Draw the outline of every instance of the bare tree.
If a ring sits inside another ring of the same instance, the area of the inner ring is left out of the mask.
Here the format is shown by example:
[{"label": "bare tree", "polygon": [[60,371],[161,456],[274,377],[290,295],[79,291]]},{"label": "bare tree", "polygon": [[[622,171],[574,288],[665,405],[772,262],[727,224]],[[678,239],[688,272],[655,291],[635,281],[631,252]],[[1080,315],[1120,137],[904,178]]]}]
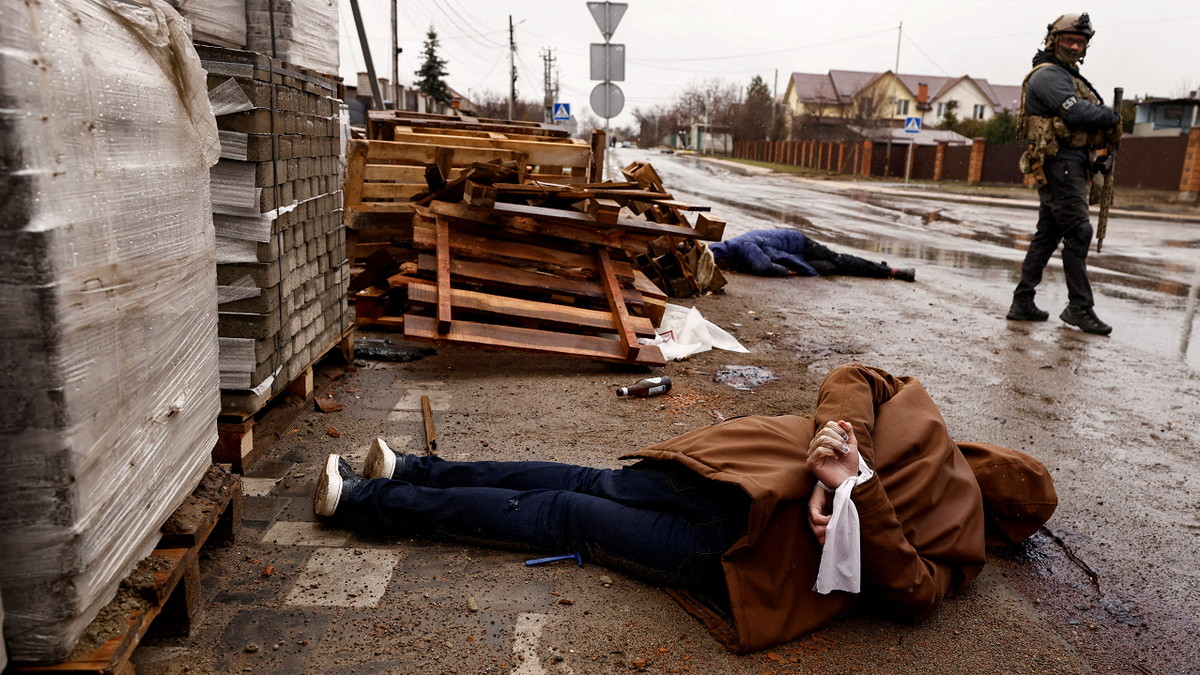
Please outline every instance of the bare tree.
[{"label": "bare tree", "polygon": [[1176,86],[1172,94],[1172,98],[1188,98],[1198,91],[1197,78],[1188,76],[1181,76],[1178,81]]},{"label": "bare tree", "polygon": [[791,115],[788,121],[789,129],[789,139],[800,140],[838,140],[844,137],[844,123],[841,119],[842,107],[832,89],[831,83],[826,79],[819,86],[815,96],[801,102],[803,107],[800,115]]}]

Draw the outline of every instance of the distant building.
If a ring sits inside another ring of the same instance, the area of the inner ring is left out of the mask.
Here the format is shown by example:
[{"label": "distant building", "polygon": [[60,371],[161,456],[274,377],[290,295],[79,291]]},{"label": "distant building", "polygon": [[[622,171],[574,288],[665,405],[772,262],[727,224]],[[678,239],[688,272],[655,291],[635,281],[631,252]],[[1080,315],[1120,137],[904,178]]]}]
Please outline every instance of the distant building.
[{"label": "distant building", "polygon": [[798,117],[806,126],[849,124],[865,127],[884,126],[901,127],[907,117],[921,117],[923,126],[930,127],[941,124],[952,109],[959,120],[970,119],[985,121],[1006,110],[1015,113],[1019,108],[1020,86],[992,85],[986,79],[967,76],[949,77],[871,72],[832,70],[825,74],[793,73],[783,97],[783,107],[789,113],[789,125]]},{"label": "distant building", "polygon": [[1172,136],[1186,134],[1200,122],[1200,99],[1195,91],[1191,91],[1189,98],[1167,99],[1149,99],[1137,104],[1133,134],[1139,136]]}]

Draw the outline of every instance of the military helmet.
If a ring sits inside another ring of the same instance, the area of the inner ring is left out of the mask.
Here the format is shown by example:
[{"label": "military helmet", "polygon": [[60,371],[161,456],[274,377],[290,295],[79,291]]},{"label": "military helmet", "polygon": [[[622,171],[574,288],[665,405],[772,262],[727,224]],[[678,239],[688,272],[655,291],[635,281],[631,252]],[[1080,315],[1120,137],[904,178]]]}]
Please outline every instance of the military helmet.
[{"label": "military helmet", "polygon": [[1094,35],[1094,30],[1087,12],[1080,14],[1066,14],[1059,17],[1053,22],[1046,27],[1048,31],[1047,36],[1048,39],[1063,33],[1075,33],[1083,35],[1090,40]]}]

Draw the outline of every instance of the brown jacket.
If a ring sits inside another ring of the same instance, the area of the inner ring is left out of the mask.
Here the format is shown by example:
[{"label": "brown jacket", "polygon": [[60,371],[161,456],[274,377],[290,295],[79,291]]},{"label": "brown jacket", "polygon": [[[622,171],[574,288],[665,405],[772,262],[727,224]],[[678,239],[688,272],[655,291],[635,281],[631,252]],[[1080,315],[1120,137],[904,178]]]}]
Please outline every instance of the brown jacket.
[{"label": "brown jacket", "polygon": [[814,591],[821,550],[806,520],[807,501],[816,482],[806,466],[807,450],[813,435],[826,421],[846,420],[853,425],[861,454],[877,475],[854,489],[852,496],[861,520],[862,601],[876,604],[902,618],[921,618],[974,578],[984,566],[984,531],[1004,542],[1017,542],[1036,531],[1049,517],[1057,504],[1052,481],[1040,462],[1014,450],[981,444],[955,445],[934,402],[915,378],[891,376],[881,370],[856,364],[836,368],[822,384],[815,416],[743,417],[685,434],[628,456],[676,461],[709,478],[739,485],[752,497],[747,535],[730,548],[723,560],[734,620],[732,625],[682,591],[671,593],[731,650],[742,653],[769,647],[815,630],[849,607],[854,597],[841,591],[822,596]]}]

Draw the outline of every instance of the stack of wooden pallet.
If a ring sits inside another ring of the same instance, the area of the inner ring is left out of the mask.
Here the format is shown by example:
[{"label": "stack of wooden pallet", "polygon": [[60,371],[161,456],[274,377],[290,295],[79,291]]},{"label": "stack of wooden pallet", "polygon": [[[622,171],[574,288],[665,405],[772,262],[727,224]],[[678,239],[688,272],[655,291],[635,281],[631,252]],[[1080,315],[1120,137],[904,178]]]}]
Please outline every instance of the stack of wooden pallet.
[{"label": "stack of wooden pallet", "polygon": [[476,163],[498,160],[513,163],[518,172],[518,182],[540,180],[561,184],[581,183],[600,179],[592,161],[592,149],[586,141],[570,138],[565,130],[552,125],[393,111],[371,111],[368,118],[367,141],[353,141],[347,146],[344,221],[348,228],[348,255],[352,263],[365,259],[394,240],[411,240],[412,198],[426,189],[425,166],[436,163],[446,181],[457,178],[462,171]]},{"label": "stack of wooden pallet", "polygon": [[[666,294],[638,269],[633,258],[650,255],[652,242],[720,240],[724,222],[705,216],[692,225],[687,213],[704,210],[674,201],[648,165],[629,166],[629,182],[557,183],[529,178],[527,160],[501,157],[474,163],[446,175],[437,161],[420,168],[425,179],[403,204],[413,215],[409,241],[411,256],[393,256],[388,248],[374,251],[354,285],[358,325],[379,325],[402,330],[409,339],[493,347],[647,365],[664,364],[659,348],[640,345],[638,338],[651,338],[665,308]],[[588,162],[602,161],[602,133]],[[364,141],[366,152],[379,141]]]},{"label": "stack of wooden pallet", "polygon": [[254,52],[210,47],[197,47],[208,76],[209,94],[220,130],[222,157],[211,170],[213,220],[216,227],[222,414],[252,414],[306,372],[310,364],[342,340],[350,322],[346,301],[349,279],[340,209],[338,100],[336,80]]}]

